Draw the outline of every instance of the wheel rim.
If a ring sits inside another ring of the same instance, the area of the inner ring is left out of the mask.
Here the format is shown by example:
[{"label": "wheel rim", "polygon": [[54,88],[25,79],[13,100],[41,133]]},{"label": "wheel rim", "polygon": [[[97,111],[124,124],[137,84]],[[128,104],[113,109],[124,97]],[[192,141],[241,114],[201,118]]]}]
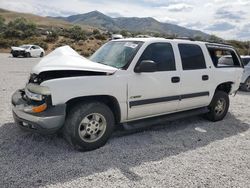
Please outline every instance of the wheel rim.
[{"label": "wheel rim", "polygon": [[93,113],[84,117],[81,122],[79,126],[78,132],[81,139],[86,142],[91,143],[89,142],[94,142],[100,139],[103,135],[106,129],[107,125],[107,124],[106,120],[104,116],[98,113]]},{"label": "wheel rim", "polygon": [[222,98],[218,100],[216,106],[215,105],[215,110],[214,110],[216,115],[219,116],[223,114],[225,110],[226,106],[226,100],[223,98]]}]

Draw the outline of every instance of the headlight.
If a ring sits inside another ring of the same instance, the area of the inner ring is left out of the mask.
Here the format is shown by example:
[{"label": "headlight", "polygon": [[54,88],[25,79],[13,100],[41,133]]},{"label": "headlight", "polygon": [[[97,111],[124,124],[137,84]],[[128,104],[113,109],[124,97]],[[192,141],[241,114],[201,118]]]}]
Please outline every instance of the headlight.
[{"label": "headlight", "polygon": [[28,98],[32,100],[38,101],[42,101],[43,97],[43,95],[30,92],[27,88],[26,86],[25,91],[25,93]]},{"label": "headlight", "polygon": [[49,87],[39,85],[30,83],[31,84],[29,84],[25,87],[31,92],[44,95],[50,95],[51,93]]},{"label": "headlight", "polygon": [[51,93],[48,87],[30,83],[30,84],[27,85],[25,89],[25,93],[27,97],[33,100],[38,101],[42,101],[44,96],[47,96],[51,94]]}]

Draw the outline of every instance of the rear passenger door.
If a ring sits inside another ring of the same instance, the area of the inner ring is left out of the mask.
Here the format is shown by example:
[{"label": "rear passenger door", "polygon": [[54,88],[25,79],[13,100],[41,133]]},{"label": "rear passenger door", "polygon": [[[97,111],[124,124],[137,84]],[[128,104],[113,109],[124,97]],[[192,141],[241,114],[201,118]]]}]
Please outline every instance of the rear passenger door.
[{"label": "rear passenger door", "polygon": [[178,109],[179,101],[179,90],[180,86],[179,77],[179,72],[176,67],[175,60],[175,56],[172,45],[171,43],[152,43],[147,46],[140,58],[138,62],[139,63],[144,60],[149,60],[154,61],[157,65],[157,72],[151,72],[139,73],[133,72],[128,78],[128,118],[129,120],[146,117],[158,115],[176,111]]},{"label": "rear passenger door", "polygon": [[201,46],[194,44],[187,44],[179,43],[178,47],[180,55],[180,61],[182,66],[181,79],[180,84],[181,82],[180,95],[181,100],[180,103],[180,110],[185,110],[202,107],[208,105],[211,93],[209,92],[211,87],[210,68],[212,67],[207,67],[205,60],[204,54]]}]

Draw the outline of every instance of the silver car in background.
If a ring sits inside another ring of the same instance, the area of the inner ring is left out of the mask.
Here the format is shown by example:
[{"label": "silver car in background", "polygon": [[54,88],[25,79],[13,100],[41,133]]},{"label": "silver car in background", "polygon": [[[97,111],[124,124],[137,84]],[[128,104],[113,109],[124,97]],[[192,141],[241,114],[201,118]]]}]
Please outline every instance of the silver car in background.
[{"label": "silver car in background", "polygon": [[241,56],[242,61],[244,65],[244,70],[241,83],[241,88],[242,90],[250,92],[250,56]]}]

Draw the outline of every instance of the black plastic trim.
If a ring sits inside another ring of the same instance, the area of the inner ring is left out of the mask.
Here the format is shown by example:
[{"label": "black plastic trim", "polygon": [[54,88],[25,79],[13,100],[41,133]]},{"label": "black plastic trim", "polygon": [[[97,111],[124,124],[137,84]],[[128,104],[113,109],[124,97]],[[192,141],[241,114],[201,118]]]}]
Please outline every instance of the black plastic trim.
[{"label": "black plastic trim", "polygon": [[181,101],[183,99],[192,98],[205,96],[209,96],[209,92],[199,92],[201,93],[197,93],[189,94],[181,95]]},{"label": "black plastic trim", "polygon": [[166,97],[156,98],[141,100],[133,101],[129,102],[129,104],[130,108],[134,106],[138,106],[143,105],[156,103],[165,102],[173,101],[177,100],[181,101],[183,99],[194,98],[196,97],[209,96],[209,92],[205,91],[207,92],[202,92],[189,94],[179,95]]}]

